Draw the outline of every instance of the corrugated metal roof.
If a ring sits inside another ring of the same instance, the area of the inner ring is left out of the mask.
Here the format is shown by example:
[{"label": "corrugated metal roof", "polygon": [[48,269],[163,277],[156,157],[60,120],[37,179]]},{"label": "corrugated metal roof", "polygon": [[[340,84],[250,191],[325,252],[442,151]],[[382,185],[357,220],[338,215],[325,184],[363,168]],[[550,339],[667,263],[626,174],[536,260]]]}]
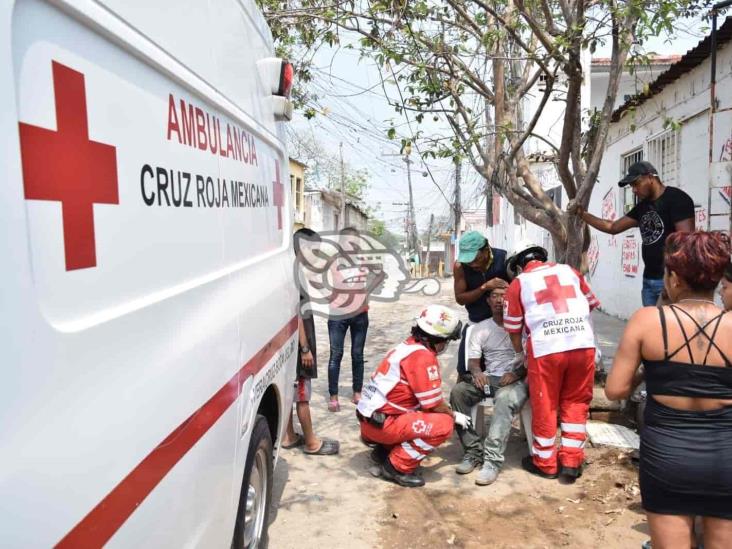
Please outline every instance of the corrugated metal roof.
[{"label": "corrugated metal roof", "polygon": [[[650,98],[659,93],[667,86],[702,63],[711,55],[711,35],[708,35],[695,47],[690,50],[668,69],[662,73],[650,84],[647,92],[634,96],[618,107],[611,116],[611,122],[617,122],[621,118],[624,112],[643,103]],[[732,39],[732,17],[728,17],[717,31],[717,49]]]}]

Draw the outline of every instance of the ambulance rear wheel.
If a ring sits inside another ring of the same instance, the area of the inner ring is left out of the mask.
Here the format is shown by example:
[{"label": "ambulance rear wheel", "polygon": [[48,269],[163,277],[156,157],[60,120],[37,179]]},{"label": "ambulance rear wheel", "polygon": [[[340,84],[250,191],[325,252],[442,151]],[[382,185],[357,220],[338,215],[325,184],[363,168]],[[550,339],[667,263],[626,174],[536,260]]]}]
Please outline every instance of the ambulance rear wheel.
[{"label": "ambulance rear wheel", "polygon": [[260,549],[267,546],[267,531],[273,479],[273,445],[267,421],[263,416],[258,415],[251,435],[244,473],[244,477],[237,516],[233,547],[237,549]]}]

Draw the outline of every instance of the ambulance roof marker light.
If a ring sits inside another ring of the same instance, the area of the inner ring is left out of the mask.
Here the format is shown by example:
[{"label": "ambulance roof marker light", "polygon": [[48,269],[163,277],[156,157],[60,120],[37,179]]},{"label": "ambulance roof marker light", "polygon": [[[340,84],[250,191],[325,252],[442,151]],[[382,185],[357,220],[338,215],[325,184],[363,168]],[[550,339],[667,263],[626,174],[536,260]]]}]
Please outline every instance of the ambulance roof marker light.
[{"label": "ambulance roof marker light", "polygon": [[279,81],[279,85],[277,95],[289,98],[293,84],[294,78],[294,69],[292,64],[287,60],[283,59],[282,61]]},{"label": "ambulance roof marker light", "polygon": [[294,77],[294,71],[292,66],[288,61],[281,58],[273,57],[268,57],[258,61],[257,65],[260,77],[268,94],[271,94],[271,98],[274,117],[276,121],[291,121],[293,109],[292,103],[289,99]]}]

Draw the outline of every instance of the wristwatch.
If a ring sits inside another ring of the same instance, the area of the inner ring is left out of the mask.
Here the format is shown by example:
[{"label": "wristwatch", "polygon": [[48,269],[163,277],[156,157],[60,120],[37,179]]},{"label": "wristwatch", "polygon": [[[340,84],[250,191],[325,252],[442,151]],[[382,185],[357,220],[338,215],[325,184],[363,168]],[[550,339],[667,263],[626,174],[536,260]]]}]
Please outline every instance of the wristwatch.
[{"label": "wristwatch", "polygon": [[300,348],[300,352],[303,354],[311,353],[310,352],[310,350],[308,346],[301,346]]}]

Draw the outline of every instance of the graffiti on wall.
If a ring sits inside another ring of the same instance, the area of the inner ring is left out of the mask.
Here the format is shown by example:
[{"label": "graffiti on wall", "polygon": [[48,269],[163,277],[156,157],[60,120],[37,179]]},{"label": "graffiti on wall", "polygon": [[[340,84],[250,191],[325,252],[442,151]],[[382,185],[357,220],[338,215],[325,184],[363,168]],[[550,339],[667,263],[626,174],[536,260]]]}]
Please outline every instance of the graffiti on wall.
[{"label": "graffiti on wall", "polygon": [[706,228],[708,219],[707,210],[702,206],[695,206],[695,226],[697,230],[702,230]]},{"label": "graffiti on wall", "polygon": [[720,194],[722,197],[727,203],[728,204],[732,204],[732,186],[727,186],[718,189]]},{"label": "graffiti on wall", "polygon": [[732,161],[732,136],[731,134],[723,144],[720,151],[719,161],[722,162]]},{"label": "graffiti on wall", "polygon": [[592,236],[587,252],[587,263],[589,272],[591,277],[594,276],[595,271],[597,267],[599,259],[599,248],[598,241],[596,236]]},{"label": "graffiti on wall", "polygon": [[633,236],[627,236],[623,239],[622,248],[622,270],[624,275],[632,278],[637,277],[640,258],[640,247],[637,239]]},{"label": "graffiti on wall", "polygon": [[549,168],[539,170],[536,174],[539,181],[541,185],[542,189],[547,190],[559,186],[561,183],[558,176],[556,169],[554,166],[547,167]]},{"label": "graffiti on wall", "polygon": [[614,221],[617,217],[616,204],[615,193],[615,189],[611,188],[604,196],[602,202],[602,218],[607,220]]}]

